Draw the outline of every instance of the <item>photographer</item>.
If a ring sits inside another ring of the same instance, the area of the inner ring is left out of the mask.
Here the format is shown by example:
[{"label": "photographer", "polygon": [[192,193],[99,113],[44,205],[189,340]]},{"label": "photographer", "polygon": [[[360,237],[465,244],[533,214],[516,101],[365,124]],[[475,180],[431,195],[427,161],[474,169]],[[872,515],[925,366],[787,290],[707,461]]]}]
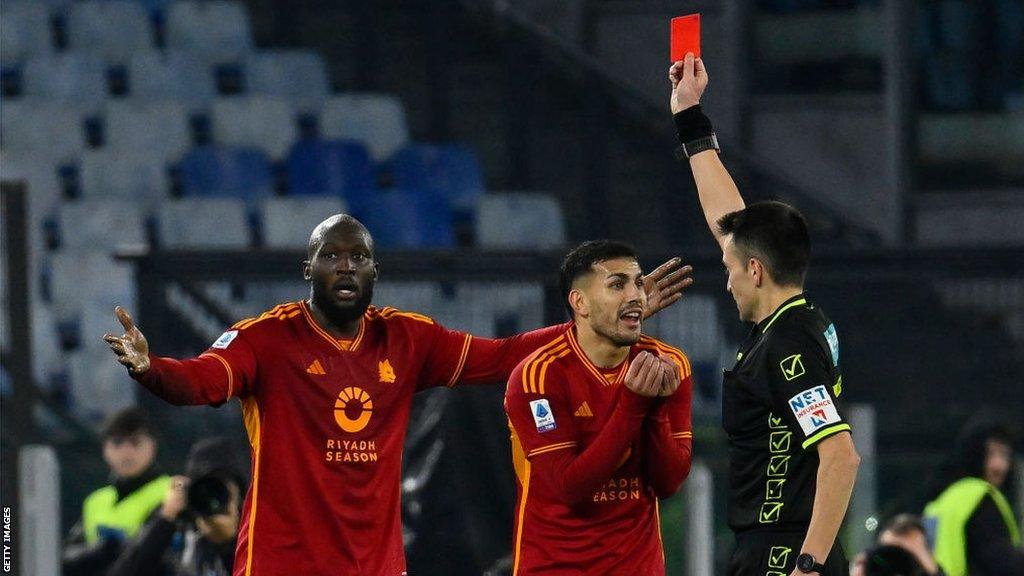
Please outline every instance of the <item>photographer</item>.
[{"label": "photographer", "polygon": [[246,468],[233,444],[222,437],[200,440],[192,447],[186,467],[186,476],[173,477],[160,510],[143,528],[135,542],[127,547],[110,570],[107,576],[229,576],[232,571],[242,499],[246,486]]}]

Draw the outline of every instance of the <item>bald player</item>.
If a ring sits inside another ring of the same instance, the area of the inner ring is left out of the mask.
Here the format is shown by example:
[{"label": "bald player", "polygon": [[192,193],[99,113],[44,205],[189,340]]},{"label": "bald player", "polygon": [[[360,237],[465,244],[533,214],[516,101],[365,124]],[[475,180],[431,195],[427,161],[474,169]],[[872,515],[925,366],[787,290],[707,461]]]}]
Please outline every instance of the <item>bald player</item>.
[{"label": "bald player", "polygon": [[[335,215],[322,222],[312,233],[302,271],[311,288],[309,299],[282,304],[258,316],[237,322],[196,359],[180,360],[151,355],[145,338],[124,309],[115,310],[125,334],[104,336],[117,358],[140,384],[167,402],[177,405],[221,404],[236,396],[240,401],[252,451],[252,481],[244,502],[234,570],[235,576],[353,574],[397,576],[406,574],[401,529],[399,491],[402,451],[413,393],[432,387],[504,381],[523,358],[567,329],[567,325],[553,326],[503,339],[485,339],[445,328],[424,315],[370,305],[379,270],[370,233],[352,216]],[[645,278],[644,287],[652,304],[649,314],[680,299],[690,269],[673,259]]]}]

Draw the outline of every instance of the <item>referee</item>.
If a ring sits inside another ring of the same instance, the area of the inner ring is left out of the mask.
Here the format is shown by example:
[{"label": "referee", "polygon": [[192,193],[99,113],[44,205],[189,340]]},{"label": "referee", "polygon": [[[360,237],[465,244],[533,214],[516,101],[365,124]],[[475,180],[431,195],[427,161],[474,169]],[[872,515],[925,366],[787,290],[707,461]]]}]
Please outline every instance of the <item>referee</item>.
[{"label": "referee", "polygon": [[737,353],[735,366],[724,374],[722,420],[728,439],[730,461],[728,522],[738,541],[727,572],[731,576],[846,575],[849,567],[836,538],[852,492],[859,461],[840,401],[842,386],[838,332],[825,314],[802,291],[810,254],[810,242],[806,222],[795,208],[779,202],[759,202],[746,207],[738,189],[718,157],[719,145],[708,118],[702,112],[698,102],[709,80],[702,61],[689,53],[684,61],[674,63],[668,74],[673,87],[671,106],[681,145],[676,156],[690,163],[704,215],[723,252],[723,262],[728,276],[727,289],[735,299],[741,320],[755,325]]}]

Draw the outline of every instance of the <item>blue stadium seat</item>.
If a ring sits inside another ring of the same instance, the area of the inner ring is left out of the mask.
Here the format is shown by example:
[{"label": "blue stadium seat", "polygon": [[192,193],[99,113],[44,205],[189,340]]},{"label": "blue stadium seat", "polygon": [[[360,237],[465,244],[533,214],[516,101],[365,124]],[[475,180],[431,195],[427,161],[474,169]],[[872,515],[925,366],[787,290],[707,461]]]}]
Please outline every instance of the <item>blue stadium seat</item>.
[{"label": "blue stadium seat", "polygon": [[3,24],[0,28],[0,61],[4,66],[20,64],[30,57],[49,55],[53,50],[49,10],[43,3],[32,1],[17,1],[5,0],[3,4]]},{"label": "blue stadium seat", "polygon": [[5,100],[0,108],[0,131],[4,150],[17,152],[23,155],[31,155],[57,163],[75,161],[86,147],[85,134],[83,128],[83,113],[74,106],[66,103],[42,99],[24,98],[19,100]]},{"label": "blue stadium seat", "polygon": [[84,248],[112,252],[122,245],[138,245],[146,243],[144,225],[145,207],[120,200],[104,199],[85,199],[62,204],[59,211],[58,228],[61,241],[61,249],[80,250]]},{"label": "blue stadium seat", "polygon": [[79,192],[83,200],[129,200],[148,210],[168,197],[170,189],[169,172],[166,163],[154,155],[146,153],[145,149],[121,149],[106,148],[86,151],[82,156],[79,169]]},{"label": "blue stadium seat", "polygon": [[273,191],[273,177],[270,162],[261,151],[250,148],[223,147],[209,145],[198,147],[187,153],[178,165],[181,182],[182,193],[187,196],[235,197],[252,202],[260,198],[271,195]]},{"label": "blue stadium seat", "polygon": [[479,165],[474,154],[467,148],[457,145],[414,144],[406,147],[396,153],[392,158],[389,164],[395,187],[413,189],[431,189],[442,193],[447,197],[456,219],[462,221],[472,219],[478,199],[485,191],[483,179]]},{"label": "blue stadium seat", "polygon": [[220,0],[201,1],[190,0],[172,3],[167,9],[166,18],[166,40],[168,49],[192,51],[209,63],[214,64],[237,62],[252,50],[252,35],[248,14],[243,4],[239,2]]},{"label": "blue stadium seat", "polygon": [[326,141],[309,139],[297,142],[293,147],[287,161],[288,179],[288,192],[293,195],[328,195],[345,197],[353,209],[361,214],[375,187],[375,167],[365,147],[360,143],[353,141]]},{"label": "blue stadium seat", "polygon": [[305,50],[261,50],[248,56],[244,64],[247,91],[251,93],[284,98],[291,102],[302,112],[319,111],[331,91],[326,64],[317,52]]},{"label": "blue stadium seat", "polygon": [[259,95],[221,98],[215,101],[211,113],[212,130],[214,141],[220,144],[254,147],[260,148],[275,161],[285,157],[298,135],[298,126],[296,112],[287,99]]},{"label": "blue stadium seat", "polygon": [[215,79],[209,65],[194,55],[186,52],[176,51],[169,51],[165,54],[154,50],[135,53],[128,64],[129,95],[131,99],[143,101],[158,99],[170,99],[179,102],[190,112],[195,113],[206,109],[216,97]]},{"label": "blue stadium seat", "polygon": [[547,194],[527,193],[489,193],[480,198],[476,221],[476,239],[479,246],[484,248],[511,249],[549,249],[561,246],[565,241],[563,215],[557,200]]},{"label": "blue stadium seat", "polygon": [[149,19],[144,8],[135,2],[127,0],[88,0],[81,2],[76,2],[69,7],[67,18],[67,35],[69,48],[76,51],[87,52],[100,56],[109,64],[126,64],[134,52],[152,48],[154,43]]},{"label": "blue stadium seat", "polygon": [[264,244],[269,248],[305,249],[312,231],[318,224],[331,215],[347,212],[347,208],[343,200],[337,197],[281,197],[265,199],[260,208]]},{"label": "blue stadium seat", "polygon": [[137,153],[141,151],[164,164],[170,164],[178,161],[191,145],[191,135],[189,125],[189,118],[185,108],[177,102],[168,100],[154,101],[144,101],[140,99],[110,101],[105,108],[105,121],[106,147],[127,153]]},{"label": "blue stadium seat", "polygon": [[374,195],[372,207],[361,215],[361,219],[370,231],[378,248],[449,248],[455,246],[455,239],[452,214],[445,198],[434,191],[422,190],[395,189],[381,191]]},{"label": "blue stadium seat", "polygon": [[177,249],[217,248],[222,249],[238,249],[250,247],[252,236],[244,201],[236,198],[183,198],[162,203],[157,211],[157,219],[160,243],[163,247]]},{"label": "blue stadium seat", "polygon": [[89,113],[98,112],[107,96],[106,66],[100,58],[91,54],[67,52],[52,56],[32,57],[27,63],[24,71],[23,94],[27,97],[37,97],[69,103]]},{"label": "blue stadium seat", "polygon": [[409,132],[402,103],[393,96],[377,94],[340,94],[331,97],[324,105],[319,119],[320,135],[326,139],[351,139],[360,141],[365,143],[375,161],[380,162],[385,160],[409,141]]}]

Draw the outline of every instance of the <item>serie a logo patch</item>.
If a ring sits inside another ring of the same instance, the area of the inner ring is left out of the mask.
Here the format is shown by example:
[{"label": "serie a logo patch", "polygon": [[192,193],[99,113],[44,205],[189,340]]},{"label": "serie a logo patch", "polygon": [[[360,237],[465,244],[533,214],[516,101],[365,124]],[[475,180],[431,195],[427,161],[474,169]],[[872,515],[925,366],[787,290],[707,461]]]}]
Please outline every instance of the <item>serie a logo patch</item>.
[{"label": "serie a logo patch", "polygon": [[538,432],[546,432],[557,428],[556,422],[547,399],[538,399],[530,402],[531,413],[535,422]]},{"label": "serie a logo patch", "polygon": [[223,333],[212,345],[213,348],[222,349],[227,349],[231,342],[236,338],[238,334],[238,330],[230,330]]}]

